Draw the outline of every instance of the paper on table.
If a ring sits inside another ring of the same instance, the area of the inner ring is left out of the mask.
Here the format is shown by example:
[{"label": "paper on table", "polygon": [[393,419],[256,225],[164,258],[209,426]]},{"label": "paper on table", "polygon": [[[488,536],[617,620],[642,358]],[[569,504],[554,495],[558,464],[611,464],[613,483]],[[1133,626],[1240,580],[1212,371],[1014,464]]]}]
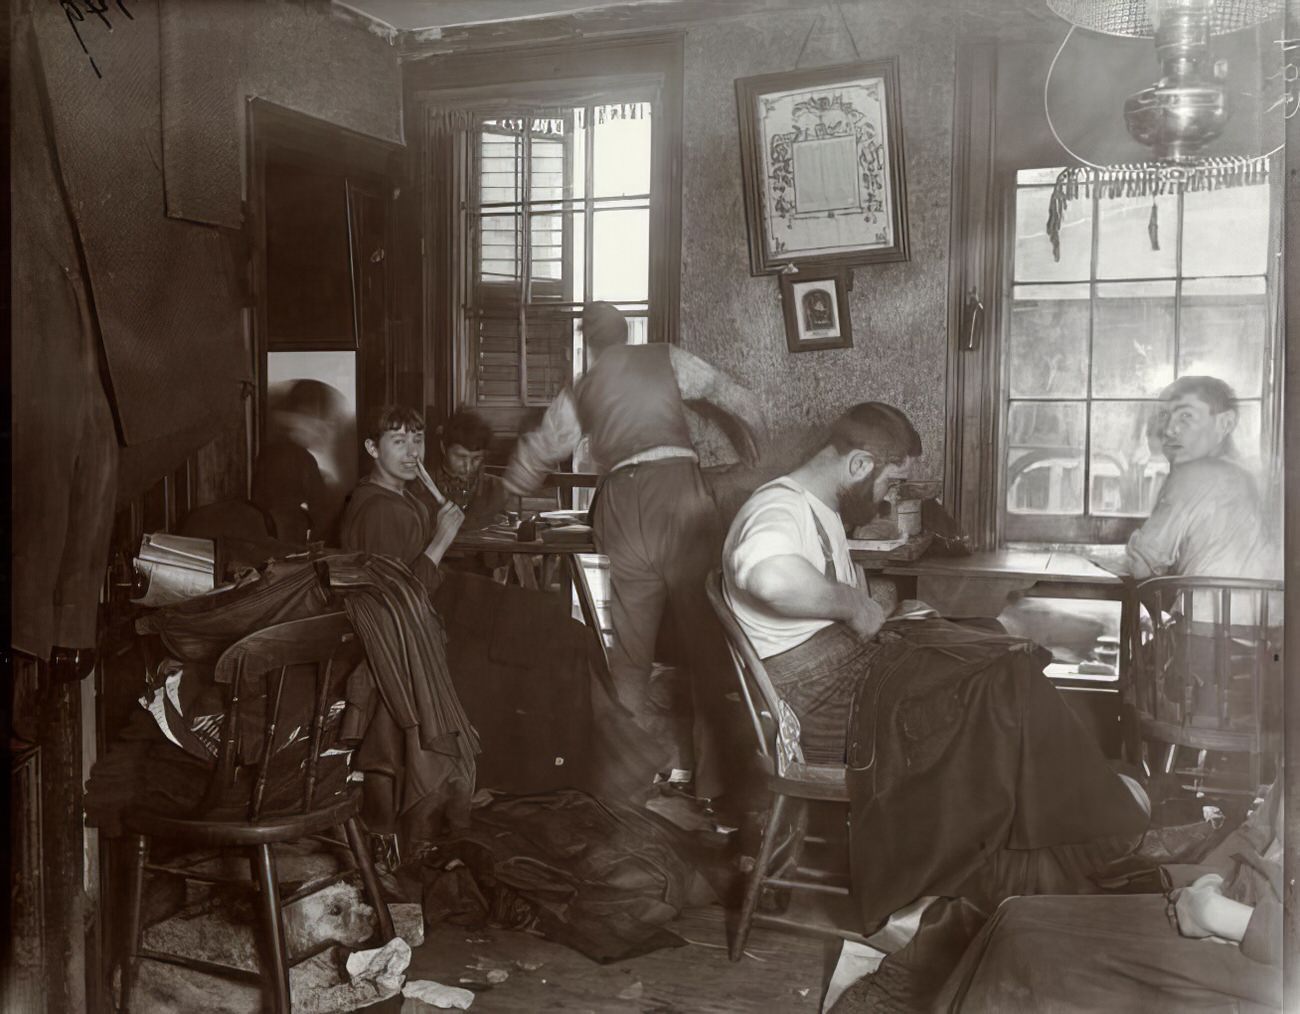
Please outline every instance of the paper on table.
[{"label": "paper on table", "polygon": [[135,568],[147,581],[146,593],[140,598],[131,601],[150,607],[160,607],[212,592],[215,584],[211,570],[204,571],[187,566],[181,566],[137,559],[134,564]]}]

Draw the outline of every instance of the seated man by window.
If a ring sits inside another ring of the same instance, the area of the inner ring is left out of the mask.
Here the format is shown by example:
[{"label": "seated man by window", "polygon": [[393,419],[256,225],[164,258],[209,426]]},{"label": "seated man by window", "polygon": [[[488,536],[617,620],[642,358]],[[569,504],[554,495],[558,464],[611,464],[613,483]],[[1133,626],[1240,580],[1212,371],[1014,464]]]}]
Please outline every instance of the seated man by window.
[{"label": "seated man by window", "polygon": [[[1162,409],[1153,428],[1171,468],[1150,517],[1129,539],[1122,565],[1110,569],[1141,579],[1166,575],[1217,578],[1279,578],[1281,556],[1268,535],[1264,513],[1253,476],[1234,460],[1233,434],[1239,418],[1234,391],[1223,380],[1206,376],[1183,376],[1162,393]],[[1177,676],[1188,672],[1196,682],[1194,724],[1217,723],[1216,663],[1220,598],[1212,588],[1193,592],[1191,616],[1174,617],[1177,622],[1190,621],[1190,631],[1173,639],[1181,662],[1172,669],[1164,690],[1172,703],[1181,700],[1184,690]],[[1252,624],[1259,599],[1250,592],[1235,592],[1230,601],[1234,625]],[[1247,701],[1232,708],[1254,714],[1253,702]],[[1242,651],[1249,656],[1255,649],[1246,643]],[[1172,708],[1161,718],[1177,718]],[[1272,615],[1281,619],[1280,601]]]},{"label": "seated man by window", "polygon": [[385,406],[376,411],[365,433],[365,449],[374,462],[370,473],[358,483],[347,504],[341,523],[341,546],[345,549],[392,557],[407,565],[431,592],[439,583],[438,566],[465,519],[460,506],[448,500],[435,514],[408,489],[408,483],[416,479],[424,454],[424,420],[415,410],[400,406]]},{"label": "seated man by window", "polygon": [[1031,642],[1009,636],[994,623],[955,623],[935,617],[886,619],[851,560],[844,527],[872,519],[892,477],[903,475],[921,452],[920,438],[904,414],[892,406],[871,402],[854,406],[835,422],[822,448],[792,472],[759,488],[741,509],[729,530],[723,554],[724,593],[779,692],[800,718],[803,750],[808,761],[847,762],[851,809],[852,885],[868,929],[925,894],[967,897],[990,908],[1009,894],[1089,891],[1090,875],[1136,847],[1146,826],[1150,806],[1137,783],[1114,774],[1096,742],[1081,726],[1041,671],[1051,656]]},{"label": "seated man by window", "polygon": [[1265,577],[1277,561],[1266,534],[1261,503],[1252,475],[1233,460],[1233,433],[1238,421],[1237,401],[1231,388],[1220,379],[1204,376],[1183,376],[1164,391],[1157,432],[1171,469],[1150,517],[1129,540],[1126,553],[1128,572],[1138,579],[1167,574],[1231,577]]}]

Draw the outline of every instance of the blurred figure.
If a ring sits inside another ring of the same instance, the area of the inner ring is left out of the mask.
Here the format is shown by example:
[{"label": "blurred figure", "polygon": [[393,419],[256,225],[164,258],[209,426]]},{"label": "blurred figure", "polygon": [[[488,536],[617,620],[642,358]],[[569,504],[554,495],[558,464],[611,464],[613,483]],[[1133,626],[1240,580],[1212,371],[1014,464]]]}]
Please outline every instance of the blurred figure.
[{"label": "blurred figure", "polygon": [[330,498],[316,454],[328,453],[334,439],[343,398],[340,392],[320,381],[305,379],[292,382],[280,397],[271,400],[266,442],[262,446],[255,465],[252,486],[252,501],[273,518],[277,539],[304,546],[308,541],[325,539],[332,517]]},{"label": "blurred figure", "polygon": [[704,595],[704,578],[717,561],[721,539],[715,505],[703,483],[682,402],[693,399],[714,405],[736,425],[733,443],[746,464],[755,464],[764,423],[755,398],[711,365],[675,346],[665,344],[627,345],[627,320],[611,303],[595,302],[584,306],[582,325],[589,369],[551,403],[538,429],[522,436],[509,464],[504,481],[509,492],[526,496],[542,487],[545,476],[573,454],[585,432],[590,438],[591,453],[602,476],[591,512],[596,546],[610,561],[613,644],[610,655],[611,673],[618,696],[644,731],[665,739],[648,692],[660,623],[668,619],[678,657],[689,670],[696,714],[694,758],[677,755],[670,743],[658,742],[678,781],[687,781],[697,765],[696,793],[713,798],[723,789],[719,770],[729,752],[722,746],[729,660],[721,634]]}]

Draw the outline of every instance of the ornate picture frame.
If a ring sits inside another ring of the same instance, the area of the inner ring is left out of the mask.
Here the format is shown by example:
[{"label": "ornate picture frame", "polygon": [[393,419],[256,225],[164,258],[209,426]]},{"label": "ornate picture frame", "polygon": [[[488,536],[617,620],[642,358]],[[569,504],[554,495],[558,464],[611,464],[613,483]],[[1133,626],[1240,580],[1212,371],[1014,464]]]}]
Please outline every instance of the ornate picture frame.
[{"label": "ornate picture frame", "polygon": [[790,352],[798,352],[852,347],[852,328],[847,294],[851,286],[851,272],[846,268],[810,266],[801,272],[784,272],[779,276],[788,348]]},{"label": "ornate picture frame", "polygon": [[910,258],[897,57],[736,79],[743,184],[752,275],[770,274],[803,262],[862,264],[905,261]]}]

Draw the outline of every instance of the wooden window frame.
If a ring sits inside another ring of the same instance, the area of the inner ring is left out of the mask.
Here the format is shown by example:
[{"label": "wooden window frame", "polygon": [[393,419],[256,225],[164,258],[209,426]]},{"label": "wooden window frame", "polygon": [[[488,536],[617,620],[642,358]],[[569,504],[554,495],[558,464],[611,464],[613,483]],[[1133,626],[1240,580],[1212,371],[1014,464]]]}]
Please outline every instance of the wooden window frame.
[{"label": "wooden window frame", "polygon": [[467,281],[464,255],[459,245],[465,234],[461,201],[469,164],[463,142],[438,136],[429,126],[437,110],[466,110],[486,102],[506,102],[513,96],[537,104],[563,101],[565,97],[623,83],[652,81],[659,92],[653,120],[650,215],[651,253],[650,259],[648,340],[675,343],[678,339],[681,262],[682,100],[683,34],[660,33],[565,44],[454,54],[414,64],[406,69],[405,82],[409,134],[417,138],[418,180],[423,189],[424,310],[423,317],[426,360],[433,367],[426,375],[426,405],[443,418],[473,390],[466,368],[470,351],[463,312]]},{"label": "wooden window frame", "polygon": [[[1134,516],[1080,516],[1073,531],[1060,524],[1066,516],[1046,517],[1035,532],[1033,523],[1020,525],[1012,539],[1006,525],[1006,428],[1005,355],[1013,250],[1009,249],[1015,178],[998,155],[996,122],[998,45],[992,41],[959,45],[956,64],[948,320],[947,416],[945,454],[945,505],[977,549],[994,549],[1013,541],[1046,545],[1120,543],[1146,519]],[[1269,256],[1267,275],[1269,365],[1261,394],[1262,453],[1266,461],[1278,461],[1283,424],[1281,395],[1284,333],[1276,324],[1284,309],[1279,257]],[[1276,500],[1284,478],[1279,464],[1265,478],[1265,497]],[[1282,215],[1270,214],[1269,251],[1280,250]],[[1280,172],[1274,174],[1272,201],[1282,201],[1284,184]]]}]

